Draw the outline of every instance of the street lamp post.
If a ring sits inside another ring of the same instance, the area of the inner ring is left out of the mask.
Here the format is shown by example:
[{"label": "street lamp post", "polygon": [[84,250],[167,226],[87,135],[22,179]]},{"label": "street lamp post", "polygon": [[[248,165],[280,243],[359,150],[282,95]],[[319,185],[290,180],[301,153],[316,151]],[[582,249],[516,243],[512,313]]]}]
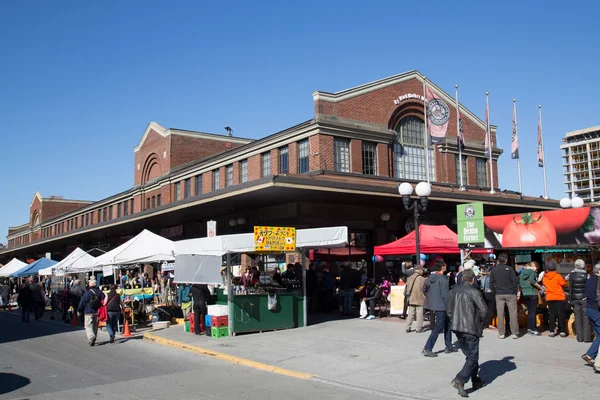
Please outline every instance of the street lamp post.
[{"label": "street lamp post", "polygon": [[428,198],[431,193],[431,185],[426,182],[421,182],[416,185],[415,191],[419,199],[414,199],[411,203],[411,196],[413,192],[413,187],[409,182],[405,182],[398,185],[398,190],[403,199],[403,203],[405,210],[409,211],[413,210],[415,229],[416,253],[417,261],[419,260],[420,254],[419,216],[419,212],[427,210]]}]

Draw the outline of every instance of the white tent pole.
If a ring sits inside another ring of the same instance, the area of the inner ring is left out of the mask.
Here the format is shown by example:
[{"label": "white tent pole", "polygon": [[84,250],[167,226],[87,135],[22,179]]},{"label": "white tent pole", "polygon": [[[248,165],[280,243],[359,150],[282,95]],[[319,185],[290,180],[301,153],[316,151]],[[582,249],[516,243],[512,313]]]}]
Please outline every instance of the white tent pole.
[{"label": "white tent pole", "polygon": [[231,254],[227,253],[226,257],[227,261],[226,273],[227,281],[227,286],[228,320],[229,336],[233,336],[233,325],[232,327],[233,319],[233,305],[232,298],[233,300],[232,291],[231,268]]}]

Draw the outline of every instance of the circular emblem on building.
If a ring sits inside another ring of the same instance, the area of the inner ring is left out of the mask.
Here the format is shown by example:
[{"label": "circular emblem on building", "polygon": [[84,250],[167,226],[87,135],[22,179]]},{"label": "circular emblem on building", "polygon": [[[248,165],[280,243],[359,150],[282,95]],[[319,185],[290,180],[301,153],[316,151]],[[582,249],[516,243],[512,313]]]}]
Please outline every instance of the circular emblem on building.
[{"label": "circular emblem on building", "polygon": [[440,99],[432,99],[428,104],[428,112],[429,118],[432,123],[436,125],[443,125],[447,123],[450,117],[450,110],[447,104]]},{"label": "circular emblem on building", "polygon": [[466,218],[471,219],[475,216],[475,208],[472,206],[470,205],[466,207],[464,211],[464,214]]}]

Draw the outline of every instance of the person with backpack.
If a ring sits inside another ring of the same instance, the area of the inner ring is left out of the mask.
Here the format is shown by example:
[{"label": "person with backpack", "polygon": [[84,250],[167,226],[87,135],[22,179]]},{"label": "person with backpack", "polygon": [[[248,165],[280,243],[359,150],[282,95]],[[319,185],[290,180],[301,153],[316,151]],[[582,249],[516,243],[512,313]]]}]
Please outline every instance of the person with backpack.
[{"label": "person with backpack", "polygon": [[88,284],[89,288],[82,296],[77,310],[84,313],[84,326],[90,347],[95,345],[98,329],[98,311],[101,306],[105,296],[97,287],[97,283],[95,279],[91,279]]},{"label": "person with backpack", "polygon": [[110,286],[110,290],[104,301],[104,305],[106,308],[107,315],[106,316],[106,327],[109,334],[110,339],[109,343],[114,343],[116,333],[118,332],[118,324],[119,318],[122,312],[125,308],[125,305],[121,297],[117,292],[117,285],[114,284]]}]

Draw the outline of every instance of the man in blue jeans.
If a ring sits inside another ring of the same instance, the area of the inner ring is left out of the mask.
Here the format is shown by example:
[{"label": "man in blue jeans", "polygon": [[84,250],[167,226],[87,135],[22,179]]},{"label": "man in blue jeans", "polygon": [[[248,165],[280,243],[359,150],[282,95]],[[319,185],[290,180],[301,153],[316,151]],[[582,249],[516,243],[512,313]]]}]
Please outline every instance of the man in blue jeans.
[{"label": "man in blue jeans", "polygon": [[437,353],[432,352],[440,332],[444,331],[445,351],[446,354],[459,351],[452,346],[452,334],[449,325],[449,320],[446,313],[449,295],[449,283],[448,278],[443,274],[446,270],[446,264],[442,259],[436,260],[432,269],[432,274],[428,277],[423,286],[422,290],[425,296],[424,308],[429,310],[435,314],[435,325],[432,329],[431,333],[422,352],[425,357],[437,357]]},{"label": "man in blue jeans", "polygon": [[[595,334],[595,339],[586,353],[582,357],[586,362],[594,368],[595,372],[600,372],[600,358],[598,355],[600,344],[600,300],[597,295],[600,291],[599,281],[600,269],[600,262],[594,266],[593,271],[586,283],[585,289],[586,299],[587,315]],[[594,358],[596,362],[594,366]]]}]

